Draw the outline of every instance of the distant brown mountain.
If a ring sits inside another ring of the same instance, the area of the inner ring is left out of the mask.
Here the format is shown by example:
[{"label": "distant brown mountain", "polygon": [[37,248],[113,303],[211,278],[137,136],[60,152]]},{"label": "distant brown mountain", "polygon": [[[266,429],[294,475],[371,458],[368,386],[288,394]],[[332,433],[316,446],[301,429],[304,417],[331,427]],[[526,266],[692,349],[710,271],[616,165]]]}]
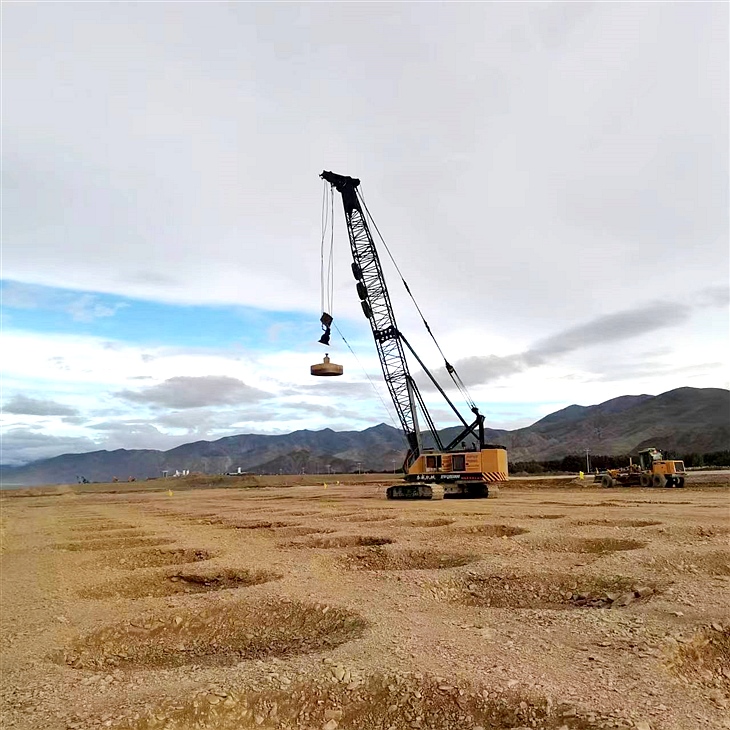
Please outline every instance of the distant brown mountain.
[{"label": "distant brown mountain", "polygon": [[510,432],[503,439],[513,461],[558,459],[570,454],[577,454],[588,448],[592,453],[609,455],[633,453],[648,446],[655,446],[666,451],[703,453],[730,449],[730,391],[722,389],[681,388],[658,395],[623,396],[597,405],[585,407],[574,405],[551,414],[529,427]]},{"label": "distant brown mountain", "polygon": [[[115,476],[121,479],[159,476],[163,470],[184,470],[217,473],[237,470],[262,473],[321,473],[363,470],[391,471],[401,463],[405,453],[405,439],[400,431],[384,424],[360,431],[304,430],[278,436],[248,434],[185,444],[169,451],[141,450],[98,451],[80,454],[67,454],[17,467],[2,468],[3,485],[24,485],[74,483],[81,476],[92,481],[110,481]],[[697,452],[702,453],[730,449],[730,390],[681,388],[656,396],[644,395],[624,396],[591,406],[573,405],[549,415],[529,427],[511,431],[487,429],[487,440],[507,446],[510,461],[558,459],[570,454],[580,454],[587,448],[594,454],[627,454],[649,445],[679,453]],[[443,430],[445,441],[457,434],[458,427]]]}]

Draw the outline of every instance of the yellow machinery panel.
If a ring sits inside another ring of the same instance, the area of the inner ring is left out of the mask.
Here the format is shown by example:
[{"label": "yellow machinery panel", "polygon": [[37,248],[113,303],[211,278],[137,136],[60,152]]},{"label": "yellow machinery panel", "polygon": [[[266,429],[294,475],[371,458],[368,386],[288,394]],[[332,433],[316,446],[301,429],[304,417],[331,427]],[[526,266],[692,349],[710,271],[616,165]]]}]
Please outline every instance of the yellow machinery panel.
[{"label": "yellow machinery panel", "polygon": [[420,455],[407,471],[409,475],[432,475],[437,479],[438,475],[453,474],[482,474],[484,481],[506,481],[508,477],[508,459],[506,450],[501,448],[489,448],[481,451],[449,452],[429,452]]},{"label": "yellow machinery panel", "polygon": [[486,474],[491,474],[499,477],[498,481],[506,481],[508,477],[508,457],[506,449],[496,448],[481,450],[481,471]]},{"label": "yellow machinery panel", "polygon": [[654,474],[666,475],[683,474],[685,470],[683,462],[679,461],[667,461],[663,460],[661,461],[655,461],[653,465],[652,472]]}]

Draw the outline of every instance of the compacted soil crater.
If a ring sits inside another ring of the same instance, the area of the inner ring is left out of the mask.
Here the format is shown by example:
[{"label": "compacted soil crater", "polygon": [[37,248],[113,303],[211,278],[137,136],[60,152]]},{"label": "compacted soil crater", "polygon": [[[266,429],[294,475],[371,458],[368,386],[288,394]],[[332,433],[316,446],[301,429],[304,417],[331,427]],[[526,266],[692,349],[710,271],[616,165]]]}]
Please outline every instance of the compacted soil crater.
[{"label": "compacted soil crater", "polygon": [[112,553],[96,560],[95,564],[100,564],[109,567],[128,570],[201,562],[215,557],[214,553],[206,550],[196,549],[171,548],[167,549],[138,550],[131,552]]},{"label": "compacted soil crater", "polygon": [[391,549],[380,547],[371,547],[348,553],[342,556],[341,563],[349,569],[360,570],[384,570],[388,571],[444,569],[462,566],[479,560],[480,556],[472,554],[451,554],[428,550]]},{"label": "compacted soil crater", "polygon": [[102,537],[94,530],[82,530],[75,531],[83,534],[74,535],[73,540],[96,541],[101,540],[108,541],[135,538],[142,538],[155,537],[145,530],[132,528],[133,529],[121,529],[111,530],[104,532]]},{"label": "compacted soil crater", "polygon": [[379,522],[393,520],[397,518],[397,515],[387,514],[381,515],[369,515],[357,517],[349,517],[345,519],[350,522],[360,523]]},{"label": "compacted soil crater", "polygon": [[269,530],[277,528],[292,527],[299,526],[294,523],[283,521],[254,520],[232,521],[225,521],[225,526],[230,528],[244,530]]},{"label": "compacted soil crater", "polygon": [[451,529],[463,533],[491,537],[510,537],[530,532],[527,529],[516,526],[501,524],[487,524],[482,524],[462,526],[457,526]]},{"label": "compacted soil crater", "polygon": [[317,534],[325,534],[335,532],[334,528],[322,527],[287,526],[287,527],[277,528],[276,535],[296,537]]},{"label": "compacted soil crater", "polygon": [[243,660],[287,656],[331,649],[362,635],[367,623],[357,614],[346,609],[294,601],[269,599],[264,601],[243,601],[193,610],[168,610],[147,614],[136,620],[109,626],[77,639],[62,655],[62,661],[73,668],[106,671],[113,667],[134,669],[171,668],[194,664],[198,666],[227,666]]},{"label": "compacted soil crater", "polygon": [[632,578],[620,576],[611,577],[562,574],[501,574],[469,575],[455,579],[447,584],[441,595],[465,604],[495,608],[525,609],[620,608],[648,600],[657,593],[657,586]]},{"label": "compacted soil crater", "polygon": [[433,518],[435,519],[413,520],[409,521],[407,524],[414,527],[425,528],[430,528],[448,526],[454,523],[454,519],[448,518]]},{"label": "compacted soil crater", "polygon": [[339,535],[341,536],[323,537],[311,537],[305,540],[288,543],[288,547],[311,548],[322,548],[326,549],[356,547],[359,546],[377,546],[390,544],[395,541],[391,538],[375,536],[351,535]]},{"label": "compacted soil crater", "polygon": [[534,544],[537,549],[555,552],[566,552],[590,554],[605,554],[614,552],[639,549],[645,547],[647,543],[632,539],[622,539],[609,537],[599,538],[588,538],[566,537],[545,540]]},{"label": "compacted soil crater", "polygon": [[80,532],[94,534],[101,532],[111,532],[115,534],[122,530],[129,530],[136,529],[136,526],[128,523],[118,523],[104,520],[100,522],[85,523],[73,522],[71,525],[73,532]]},{"label": "compacted soil crater", "polygon": [[577,526],[597,526],[620,527],[635,527],[639,528],[644,527],[661,525],[662,521],[651,520],[629,519],[618,519],[614,520],[604,519],[593,519],[591,520],[582,520],[574,521],[573,524]]},{"label": "compacted soil crater", "polygon": [[156,537],[139,537],[135,538],[107,538],[95,540],[91,539],[81,542],[76,542],[64,543],[56,545],[54,549],[65,551],[92,551],[123,550],[147,546],[152,546],[168,544],[174,541],[170,538]]},{"label": "compacted soil crater", "polygon": [[250,728],[301,730],[482,730],[517,730],[523,728],[539,728],[543,730],[583,730],[587,728],[608,727],[609,717],[599,725],[542,698],[509,693],[502,696],[451,683],[429,675],[417,674],[377,674],[342,683],[336,666],[330,675],[291,684],[285,689],[261,689],[257,691],[241,688],[214,692],[203,690],[183,704],[157,706],[146,715],[115,726],[115,730],[188,730],[196,728],[211,730],[246,730]]},{"label": "compacted soil crater", "polygon": [[98,599],[124,597],[129,598],[138,598],[200,593],[252,586],[282,578],[280,574],[259,570],[219,569],[214,571],[204,572],[178,572],[147,576],[136,580],[114,581],[79,592],[81,597]]}]

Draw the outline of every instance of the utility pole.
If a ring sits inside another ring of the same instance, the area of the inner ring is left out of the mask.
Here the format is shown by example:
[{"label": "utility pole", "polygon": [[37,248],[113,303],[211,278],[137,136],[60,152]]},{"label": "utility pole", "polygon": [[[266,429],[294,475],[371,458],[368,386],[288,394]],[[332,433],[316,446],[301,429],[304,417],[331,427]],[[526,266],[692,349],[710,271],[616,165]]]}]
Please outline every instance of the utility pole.
[{"label": "utility pole", "polygon": [[591,469],[590,466],[589,449],[587,448],[585,449],[586,457],[586,473],[590,473]]}]

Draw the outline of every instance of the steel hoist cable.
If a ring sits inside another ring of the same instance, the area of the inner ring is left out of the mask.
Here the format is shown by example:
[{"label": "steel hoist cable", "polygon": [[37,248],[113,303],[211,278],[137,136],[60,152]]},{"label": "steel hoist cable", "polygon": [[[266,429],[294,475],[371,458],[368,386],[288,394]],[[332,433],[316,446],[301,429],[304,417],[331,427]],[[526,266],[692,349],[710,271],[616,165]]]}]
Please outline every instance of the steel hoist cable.
[{"label": "steel hoist cable", "polygon": [[[323,191],[321,223],[320,268],[320,277],[321,311],[331,314],[333,309],[334,295],[334,196],[329,185],[325,181]],[[329,250],[325,255],[325,245],[328,229],[330,234],[329,239]]]},{"label": "steel hoist cable", "polygon": [[325,241],[328,219],[329,210],[327,203],[328,186],[325,181],[323,191],[321,218],[321,234],[320,257],[320,309],[323,313],[325,311],[325,268],[324,261]]},{"label": "steel hoist cable", "polygon": [[460,393],[466,402],[470,409],[474,410],[476,405],[462,380],[455,369],[448,361],[433,333],[422,311],[402,273],[377,225],[367,207],[362,190],[362,184],[360,184],[360,188],[357,192],[358,197],[372,225],[381,241],[403,284],[409,296],[413,302],[420,316],[425,327],[435,344],[440,354],[444,361],[445,368]]}]

